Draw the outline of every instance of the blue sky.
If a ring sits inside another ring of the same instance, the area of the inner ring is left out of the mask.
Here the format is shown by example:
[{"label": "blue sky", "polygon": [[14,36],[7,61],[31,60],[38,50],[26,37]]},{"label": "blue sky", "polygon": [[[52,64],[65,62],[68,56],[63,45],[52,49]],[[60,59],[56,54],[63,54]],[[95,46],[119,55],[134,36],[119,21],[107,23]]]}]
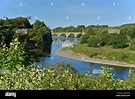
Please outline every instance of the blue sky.
[{"label": "blue sky", "polygon": [[53,28],[60,27],[66,27],[72,25],[72,26],[83,25],[87,26],[90,25],[95,25],[99,24],[100,25],[104,24],[106,25],[113,26],[120,25],[126,23],[134,23],[135,21],[135,0],[0,0],[0,18],[3,18],[3,16],[7,16],[9,18],[14,18],[20,16],[24,17],[31,16],[32,16],[32,19],[30,19],[31,24],[37,19],[38,19],[45,22],[46,25],[53,29]]}]

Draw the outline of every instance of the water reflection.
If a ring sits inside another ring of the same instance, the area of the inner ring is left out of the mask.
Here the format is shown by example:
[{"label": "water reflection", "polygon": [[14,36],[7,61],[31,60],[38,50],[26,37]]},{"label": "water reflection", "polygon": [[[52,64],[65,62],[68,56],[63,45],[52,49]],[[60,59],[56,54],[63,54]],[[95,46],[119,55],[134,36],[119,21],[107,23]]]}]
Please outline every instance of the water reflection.
[{"label": "water reflection", "polygon": [[[108,68],[112,67],[115,70],[110,71],[114,74],[115,74],[115,77],[117,77],[121,79],[124,79],[125,77],[128,78],[129,68],[124,67],[112,66],[100,64],[94,63],[85,62],[76,60],[69,58],[59,56],[54,53],[58,50],[58,49],[62,47],[62,43],[64,42],[53,42],[51,47],[48,50],[48,52],[45,53],[47,53],[51,56],[49,57],[42,57],[40,58],[40,62],[36,62],[34,63],[40,65],[40,64],[44,67],[57,64],[59,62],[71,63],[73,67],[77,70],[77,72],[81,73],[85,73],[84,74],[88,72],[91,74],[93,73],[93,70],[101,70],[102,68],[102,66],[104,66]],[[78,42],[79,40],[79,38],[75,38],[77,39],[74,39],[74,41],[67,42],[70,43],[75,43],[75,41]],[[72,39],[72,37],[67,38],[70,39]],[[45,50],[47,51],[47,49]]]},{"label": "water reflection", "polygon": [[52,36],[53,41],[56,42],[70,42],[74,41],[75,42],[79,42],[77,41],[81,38],[76,38],[76,40],[73,36],[69,36],[68,38],[64,36],[60,36],[59,38],[56,36]]}]

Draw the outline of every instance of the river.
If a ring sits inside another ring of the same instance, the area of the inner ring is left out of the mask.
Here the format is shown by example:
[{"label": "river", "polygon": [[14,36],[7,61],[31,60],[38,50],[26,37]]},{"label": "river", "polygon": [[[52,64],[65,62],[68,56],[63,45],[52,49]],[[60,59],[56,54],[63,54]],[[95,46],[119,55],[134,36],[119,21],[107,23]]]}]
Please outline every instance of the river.
[{"label": "river", "polygon": [[[89,72],[90,74],[94,72],[92,71],[101,71],[101,67],[104,66],[108,68],[111,67],[114,69],[111,71],[115,76],[116,77],[117,77],[121,79],[128,78],[129,68],[125,67],[112,66],[100,64],[94,63],[85,62],[72,59],[56,55],[55,52],[62,47],[62,43],[63,44],[66,42],[61,42],[53,41],[52,44],[50,53],[50,57],[41,57],[39,62],[34,62],[34,64],[41,65],[44,67],[57,64],[59,62],[71,63],[73,66],[77,71],[77,72],[82,73],[86,74],[84,73]],[[71,40],[67,42],[70,43],[74,43],[78,42],[79,40],[80,39],[75,39],[71,37],[69,37],[68,40]],[[64,37],[60,38],[64,40],[66,38]],[[56,38],[54,35],[53,39],[56,40]],[[72,41],[75,40],[76,42]]]}]

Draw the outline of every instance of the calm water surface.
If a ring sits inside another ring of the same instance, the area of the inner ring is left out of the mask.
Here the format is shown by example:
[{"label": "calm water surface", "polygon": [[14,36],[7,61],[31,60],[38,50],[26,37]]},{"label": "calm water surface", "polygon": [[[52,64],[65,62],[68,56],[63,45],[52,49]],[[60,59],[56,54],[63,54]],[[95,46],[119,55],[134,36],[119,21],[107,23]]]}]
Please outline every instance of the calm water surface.
[{"label": "calm water surface", "polygon": [[[55,52],[63,46],[61,45],[65,43],[63,42],[55,42],[55,40],[52,44],[51,50],[50,57],[42,57],[40,58],[40,62],[34,62],[34,64],[41,65],[45,67],[45,66],[54,65],[58,63],[59,62],[71,63],[73,66],[77,71],[77,72],[82,73],[84,73],[85,75],[86,72],[93,73],[93,71],[100,71],[102,66],[104,66],[108,68],[108,67],[112,67],[115,69],[111,71],[114,75],[115,73],[115,77],[117,77],[121,79],[128,78],[129,68],[125,67],[121,67],[113,66],[106,65],[94,63],[85,62],[72,59],[56,55]],[[67,43],[74,43],[78,42],[79,39],[75,39],[75,42],[74,40],[73,42],[74,38],[70,37],[69,36],[68,40],[72,40]],[[63,37],[62,39],[67,39]],[[56,39],[54,36],[53,39]]]}]

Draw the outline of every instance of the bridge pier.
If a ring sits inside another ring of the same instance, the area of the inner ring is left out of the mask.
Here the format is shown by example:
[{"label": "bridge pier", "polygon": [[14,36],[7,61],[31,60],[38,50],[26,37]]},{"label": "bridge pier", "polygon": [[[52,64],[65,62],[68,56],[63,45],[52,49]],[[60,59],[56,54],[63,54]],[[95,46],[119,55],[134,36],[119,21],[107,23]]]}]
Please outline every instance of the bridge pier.
[{"label": "bridge pier", "polygon": [[56,35],[58,36],[59,39],[60,37],[60,35]]}]

